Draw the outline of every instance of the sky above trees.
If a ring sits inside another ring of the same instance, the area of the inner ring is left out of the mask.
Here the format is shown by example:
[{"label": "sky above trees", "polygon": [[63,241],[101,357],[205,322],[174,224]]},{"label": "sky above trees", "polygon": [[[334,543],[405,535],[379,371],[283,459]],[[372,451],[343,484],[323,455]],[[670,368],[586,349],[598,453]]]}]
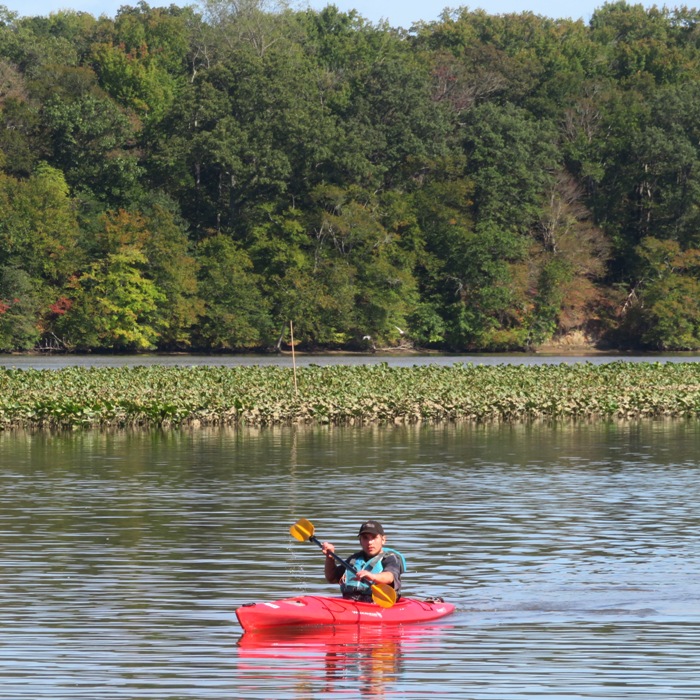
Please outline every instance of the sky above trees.
[{"label": "sky above trees", "polygon": [[[310,0],[310,2],[290,2],[293,8],[302,8],[307,5],[317,11],[333,3],[344,13],[354,9],[371,22],[376,23],[384,19],[391,25],[407,28],[419,21],[436,21],[445,8],[468,7],[473,10],[481,7],[490,14],[530,12],[552,18],[565,18],[589,20],[594,10],[604,4],[598,0],[566,1],[550,0],[482,0],[471,3],[451,3],[444,0],[375,0],[339,0],[330,4],[324,0]],[[44,16],[62,9],[88,12],[96,16],[103,14],[113,17],[120,6],[138,3],[119,0],[27,0],[21,3],[16,0],[5,3],[9,9],[18,12],[23,16]],[[658,3],[642,2],[643,7],[651,7]],[[179,1],[174,5],[198,4]]]}]

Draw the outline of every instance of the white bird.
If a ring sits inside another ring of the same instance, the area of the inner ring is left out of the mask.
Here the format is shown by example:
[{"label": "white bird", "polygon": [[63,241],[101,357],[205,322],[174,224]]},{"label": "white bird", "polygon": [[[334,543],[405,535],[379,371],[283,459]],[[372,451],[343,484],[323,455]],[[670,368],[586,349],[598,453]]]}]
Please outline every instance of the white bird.
[{"label": "white bird", "polygon": [[371,336],[370,335],[366,335],[361,339],[366,340],[371,340]]},{"label": "white bird", "polygon": [[404,335],[405,332],[400,328],[396,326],[395,327],[400,334],[400,335]]}]

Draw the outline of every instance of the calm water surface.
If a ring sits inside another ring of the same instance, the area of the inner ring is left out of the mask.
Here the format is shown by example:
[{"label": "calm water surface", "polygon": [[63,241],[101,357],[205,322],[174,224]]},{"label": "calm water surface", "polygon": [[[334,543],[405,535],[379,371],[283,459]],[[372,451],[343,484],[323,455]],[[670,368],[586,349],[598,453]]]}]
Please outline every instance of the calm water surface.
[{"label": "calm water surface", "polygon": [[571,364],[585,362],[600,364],[617,361],[634,362],[700,362],[700,355],[689,353],[632,355],[595,353],[587,355],[521,354],[501,354],[497,353],[468,355],[400,354],[383,353],[375,354],[296,354],[294,359],[290,353],[280,354],[231,355],[142,354],[138,355],[44,355],[40,354],[28,355],[0,354],[0,367],[15,369],[61,369],[74,366],[95,367],[148,366],[152,365],[173,366],[220,366],[231,367],[256,365],[260,366],[301,367],[311,365],[370,365],[384,363],[398,367],[432,364],[449,367],[457,363],[483,365],[516,364],[520,365]]},{"label": "calm water surface", "polygon": [[[0,698],[4,700],[75,699],[194,699],[363,697],[500,699],[545,698],[700,698],[700,423],[673,422],[565,427],[433,427],[53,435],[0,434],[0,600]],[[322,579],[323,559],[317,547],[290,539],[287,527],[302,516],[311,519],[320,538],[334,541],[341,555],[354,552],[356,528],[367,515],[385,520],[391,545],[402,550],[410,563],[404,590],[414,596],[442,596],[457,604],[458,613],[433,625],[378,631],[337,630],[270,637],[243,635],[233,613],[237,605],[299,593],[332,593]]]}]

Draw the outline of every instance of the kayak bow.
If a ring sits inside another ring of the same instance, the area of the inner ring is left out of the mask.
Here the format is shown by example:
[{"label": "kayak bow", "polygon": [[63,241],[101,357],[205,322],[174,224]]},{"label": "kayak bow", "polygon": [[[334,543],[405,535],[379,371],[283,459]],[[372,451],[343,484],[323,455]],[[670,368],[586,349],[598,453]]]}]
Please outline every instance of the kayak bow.
[{"label": "kayak bow", "polygon": [[360,602],[339,597],[311,596],[300,596],[263,603],[253,603],[237,608],[236,613],[239,622],[245,631],[249,631],[282,627],[290,627],[332,625],[396,625],[430,621],[446,616],[454,611],[454,605],[438,600],[421,600],[401,597],[392,607],[387,608],[371,603]]}]

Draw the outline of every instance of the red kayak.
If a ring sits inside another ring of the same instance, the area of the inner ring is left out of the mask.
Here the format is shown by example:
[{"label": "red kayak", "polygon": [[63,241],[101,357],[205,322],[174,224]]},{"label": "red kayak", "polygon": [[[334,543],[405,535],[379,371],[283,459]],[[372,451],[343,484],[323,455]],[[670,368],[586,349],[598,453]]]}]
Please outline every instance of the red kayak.
[{"label": "red kayak", "polygon": [[338,597],[310,596],[301,596],[263,603],[252,603],[238,608],[235,613],[244,631],[249,631],[282,627],[293,627],[331,625],[396,625],[431,621],[448,615],[456,609],[452,604],[437,600],[420,600],[408,598],[401,598],[391,607],[381,607],[373,603],[359,602]]}]

